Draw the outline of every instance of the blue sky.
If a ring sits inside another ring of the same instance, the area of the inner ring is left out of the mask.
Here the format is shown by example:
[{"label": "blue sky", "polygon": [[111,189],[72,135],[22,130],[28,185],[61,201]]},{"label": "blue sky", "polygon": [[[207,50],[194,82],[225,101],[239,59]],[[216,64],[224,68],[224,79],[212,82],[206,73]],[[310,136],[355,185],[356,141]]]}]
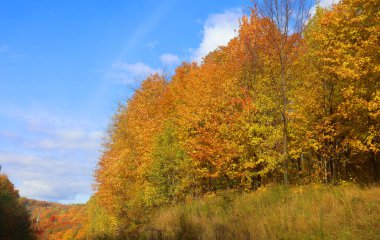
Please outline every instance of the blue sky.
[{"label": "blue sky", "polygon": [[150,73],[164,69],[170,72],[183,61],[201,61],[202,57],[218,45],[225,44],[234,36],[243,5],[250,2],[243,0],[216,1],[212,0],[115,1],[95,0],[38,1],[0,0],[0,162],[2,169],[16,185],[22,196],[38,199],[66,203],[85,202],[92,193],[93,174],[101,149],[101,142],[118,101],[125,101],[132,93],[131,87]]},{"label": "blue sky", "polygon": [[[101,143],[118,102],[125,101],[133,93],[132,88],[149,73],[165,71],[171,73],[182,61],[194,61],[201,63],[202,57],[220,45],[225,45],[235,35],[244,5],[251,5],[249,0],[163,0],[159,1],[147,0],[141,1],[115,0],[111,1],[101,0],[41,0],[37,1],[19,0],[0,0],[0,162],[2,169],[16,185],[21,195],[31,198],[66,203],[74,203],[85,202],[92,193],[93,173],[101,151]],[[322,0],[321,5],[328,5],[333,0]]]}]

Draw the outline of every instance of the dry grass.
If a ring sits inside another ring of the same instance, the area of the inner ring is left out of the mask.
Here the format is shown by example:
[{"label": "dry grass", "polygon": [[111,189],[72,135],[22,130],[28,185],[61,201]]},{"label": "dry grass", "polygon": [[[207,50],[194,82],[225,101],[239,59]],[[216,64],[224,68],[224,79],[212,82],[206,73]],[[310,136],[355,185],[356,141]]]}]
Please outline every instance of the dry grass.
[{"label": "dry grass", "polygon": [[221,192],[215,195],[206,197],[203,199],[165,209],[160,210],[152,220],[149,234],[151,239],[380,239],[380,187],[375,187],[364,189],[354,186],[332,186],[311,185],[307,186],[287,188],[282,186],[274,186],[262,189],[253,193],[245,194],[240,194],[232,192]]}]

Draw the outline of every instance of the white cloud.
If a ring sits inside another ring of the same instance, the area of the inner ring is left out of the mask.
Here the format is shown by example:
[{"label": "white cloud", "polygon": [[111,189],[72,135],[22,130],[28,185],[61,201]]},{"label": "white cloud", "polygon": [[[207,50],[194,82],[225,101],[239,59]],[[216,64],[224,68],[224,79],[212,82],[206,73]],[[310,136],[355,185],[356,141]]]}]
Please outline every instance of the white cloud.
[{"label": "white cloud", "polygon": [[0,129],[0,137],[9,139],[11,138],[19,140],[19,143],[29,148],[65,150],[73,149],[82,150],[96,150],[100,148],[100,143],[104,134],[102,131],[91,126],[91,122],[59,116],[41,109],[35,108],[30,111],[26,111],[18,109],[10,110],[0,110],[0,115],[2,114],[14,121],[20,121],[22,126],[26,127],[24,131],[32,134],[37,137],[33,139],[27,139],[28,134],[24,134],[23,140],[20,135],[13,131]]},{"label": "white cloud", "polygon": [[83,156],[78,157],[78,152],[74,153],[63,153],[61,157],[54,154],[44,154],[36,152],[23,153],[5,152],[0,152],[1,163],[3,166],[3,172],[9,175],[19,191],[21,196],[42,200],[53,201],[75,199],[75,195],[87,195],[91,194],[92,169],[93,165],[88,163],[91,161]]},{"label": "white cloud", "polygon": [[319,2],[320,6],[326,8],[324,7],[329,7],[333,5],[333,4],[337,4],[340,0],[320,0]]},{"label": "white cloud", "polygon": [[237,35],[236,31],[239,27],[239,20],[242,16],[242,10],[237,8],[235,9],[231,9],[222,13],[209,15],[204,25],[203,30],[203,38],[198,48],[194,50],[191,50],[192,52],[191,60],[201,63],[203,57],[207,55],[210,52],[215,50],[220,46],[227,45],[229,41]]},{"label": "white cloud", "polygon": [[57,194],[52,187],[48,183],[48,182],[37,180],[30,180],[28,181],[23,181],[19,187],[19,190],[22,195],[31,197],[32,198],[37,198],[41,196],[44,196],[48,198],[56,197]]},{"label": "white cloud", "polygon": [[76,194],[73,199],[63,200],[62,200],[58,202],[64,204],[81,203],[86,203],[89,199],[92,196],[88,194]]},{"label": "white cloud", "polygon": [[[336,4],[340,2],[340,0],[320,0],[319,2],[319,6],[323,8],[328,8],[330,7],[334,4]],[[310,16],[313,16],[316,12],[316,5],[314,5],[310,10]]]},{"label": "white cloud", "polygon": [[[49,179],[44,179],[42,180],[30,180],[21,182],[20,186],[18,187],[20,192],[20,196],[27,196],[34,199],[41,199],[41,195],[45,197],[41,200],[53,201],[52,200],[56,201],[56,199],[63,199],[60,201],[74,202],[77,195],[86,196],[90,197],[90,194],[78,194],[77,192],[83,188],[88,187],[86,183],[78,181],[79,180],[63,182],[59,180],[55,179],[50,179],[50,181],[46,181]],[[86,200],[82,198],[79,202],[85,202]]]},{"label": "white cloud", "polygon": [[178,56],[170,53],[164,53],[166,54],[162,54],[160,57],[161,62],[165,65],[170,66],[178,65],[180,62],[180,60]]},{"label": "white cloud", "polygon": [[[54,201],[65,201],[70,202],[81,201],[85,201],[84,196],[89,196],[91,193],[91,185],[93,181],[93,174],[99,155],[101,147],[101,143],[104,132],[91,122],[76,117],[70,118],[60,115],[38,108],[33,108],[28,110],[16,108],[9,107],[6,109],[0,109],[0,117],[5,121],[16,125],[17,132],[8,131],[9,125],[5,128],[0,127],[0,163],[2,166],[2,172],[8,174],[14,184],[22,196],[43,200]],[[80,199],[76,196],[82,196]]]},{"label": "white cloud", "polygon": [[161,69],[156,69],[144,63],[140,62],[133,63],[119,62],[115,62],[117,63],[113,64],[112,69],[110,73],[108,73],[108,78],[115,80],[117,82],[125,84],[133,84],[142,80],[147,77],[147,76],[152,74],[157,73],[161,74],[162,73]]},{"label": "white cloud", "polygon": [[145,64],[140,62],[134,63],[133,64],[127,63],[119,62],[115,64],[114,67],[124,70],[134,75],[150,74],[156,72],[158,71]]},{"label": "white cloud", "polygon": [[29,147],[33,148],[46,149],[71,150],[75,149],[84,150],[95,150],[100,148],[100,142],[102,138],[103,134],[101,131],[89,131],[79,130],[68,129],[64,130],[53,131],[43,139],[26,144]]}]

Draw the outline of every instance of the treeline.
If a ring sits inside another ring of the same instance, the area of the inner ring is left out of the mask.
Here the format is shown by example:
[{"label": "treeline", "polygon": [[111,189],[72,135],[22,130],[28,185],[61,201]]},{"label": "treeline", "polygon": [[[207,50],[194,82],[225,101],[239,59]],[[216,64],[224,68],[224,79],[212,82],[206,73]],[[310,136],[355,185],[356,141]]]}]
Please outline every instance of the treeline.
[{"label": "treeline", "polygon": [[110,237],[137,234],[156,208],[200,197],[222,189],[231,189],[237,191],[251,191],[270,183],[303,184],[314,182],[338,184],[343,181],[352,181],[364,184],[380,181],[380,2],[376,0],[344,0],[329,9],[317,8],[315,15],[307,21],[306,15],[310,10],[299,1],[268,1],[253,6],[250,14],[242,18],[238,34],[226,47],[222,47],[206,56],[201,66],[194,63],[182,63],[170,80],[156,74],[147,78],[125,105],[121,105],[114,117],[96,173],[96,194],[88,206],[89,216],[87,234],[93,238],[97,236]]},{"label": "treeline", "polygon": [[67,205],[30,199],[25,199],[24,202],[26,203],[27,209],[30,213],[30,218],[32,222],[32,228],[37,239],[41,240],[56,239],[63,240],[80,239],[84,238],[84,229],[83,223],[86,222],[86,207],[82,204],[75,204]]},{"label": "treeline", "polygon": [[24,199],[20,198],[18,191],[14,187],[12,183],[6,175],[0,174],[0,239],[5,240],[25,240],[34,239],[34,232],[31,226],[30,216],[25,205]]}]

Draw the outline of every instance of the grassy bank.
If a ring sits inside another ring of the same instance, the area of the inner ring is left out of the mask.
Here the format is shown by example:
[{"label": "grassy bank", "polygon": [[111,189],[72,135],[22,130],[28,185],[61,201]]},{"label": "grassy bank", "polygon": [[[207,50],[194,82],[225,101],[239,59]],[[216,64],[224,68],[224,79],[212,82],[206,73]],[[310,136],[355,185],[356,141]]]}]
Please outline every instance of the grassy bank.
[{"label": "grassy bank", "polygon": [[149,227],[149,234],[151,239],[380,239],[380,187],[375,187],[363,189],[356,186],[330,186],[310,185],[308,186],[287,188],[282,186],[276,186],[268,187],[252,193],[242,194],[231,192],[221,192],[214,195],[210,195],[201,200],[197,200],[165,209],[159,210],[152,220]]}]

